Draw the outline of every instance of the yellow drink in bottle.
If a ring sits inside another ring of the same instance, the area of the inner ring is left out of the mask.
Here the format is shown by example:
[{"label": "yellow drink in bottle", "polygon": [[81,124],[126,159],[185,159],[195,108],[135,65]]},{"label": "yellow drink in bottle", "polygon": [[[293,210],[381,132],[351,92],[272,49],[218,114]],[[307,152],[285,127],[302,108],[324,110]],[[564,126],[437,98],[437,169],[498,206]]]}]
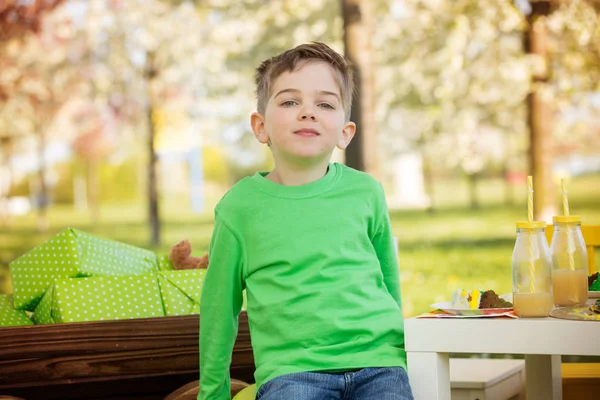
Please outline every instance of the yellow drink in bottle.
[{"label": "yellow drink in bottle", "polygon": [[513,254],[513,302],[515,314],[521,317],[547,317],[552,310],[554,303],[552,290],[552,265],[549,248],[545,235],[545,222],[517,222],[517,238]]},{"label": "yellow drink in bottle", "polygon": [[584,305],[588,299],[587,258],[587,252],[581,231],[581,220],[579,216],[556,216],[553,218],[554,224],[554,230],[551,245],[551,252],[553,267],[554,303],[558,306]]},{"label": "yellow drink in bottle", "polygon": [[513,295],[513,302],[515,314],[521,317],[546,317],[553,308],[553,297],[551,293],[518,293]]},{"label": "yellow drink in bottle", "polygon": [[576,270],[554,270],[552,275],[554,295],[554,304],[560,306],[581,305],[586,303],[588,299],[588,280],[587,271],[582,269]]}]

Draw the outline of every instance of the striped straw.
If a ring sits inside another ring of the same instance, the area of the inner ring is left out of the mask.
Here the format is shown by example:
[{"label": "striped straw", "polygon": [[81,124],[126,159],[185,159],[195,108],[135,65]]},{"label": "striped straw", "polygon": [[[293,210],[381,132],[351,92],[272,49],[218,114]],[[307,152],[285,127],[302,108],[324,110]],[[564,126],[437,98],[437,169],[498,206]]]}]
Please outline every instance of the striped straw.
[{"label": "striped straw", "polygon": [[[574,258],[575,246],[572,234],[571,228],[567,223],[567,251],[569,259],[569,267],[571,271],[575,271]],[[562,194],[563,202],[563,207],[564,215],[568,216],[570,215],[569,211],[568,194],[565,183],[565,179],[561,179]]]},{"label": "striped straw", "polygon": [[574,258],[575,246],[570,228],[567,228],[568,249],[567,250],[569,258],[569,267],[571,271],[575,271]]},{"label": "striped straw", "polygon": [[569,216],[570,215],[569,211],[568,194],[565,183],[565,179],[561,179],[562,192],[563,204],[564,216]]},{"label": "striped straw", "polygon": [[531,222],[533,221],[533,179],[532,175],[527,177],[528,195],[528,221]]},{"label": "striped straw", "polygon": [[[535,234],[532,228],[529,233],[529,252],[530,260],[529,258],[530,288],[530,293],[535,293],[535,275],[534,252],[534,246]],[[532,175],[527,177],[528,199],[528,221],[533,223],[533,179]]]},{"label": "striped straw", "polygon": [[529,262],[530,284],[530,293],[535,293],[535,275],[534,252],[534,246],[535,234],[533,230],[533,228],[529,233],[529,254],[530,258]]}]

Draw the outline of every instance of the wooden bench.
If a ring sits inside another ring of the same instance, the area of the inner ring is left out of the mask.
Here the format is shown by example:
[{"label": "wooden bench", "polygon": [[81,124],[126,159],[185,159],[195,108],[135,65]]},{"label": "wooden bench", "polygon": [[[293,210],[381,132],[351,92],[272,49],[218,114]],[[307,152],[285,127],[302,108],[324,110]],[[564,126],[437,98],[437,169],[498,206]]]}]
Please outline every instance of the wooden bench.
[{"label": "wooden bench", "polygon": [[450,367],[451,395],[452,400],[494,400],[523,399],[525,388],[525,360],[499,359],[472,359],[450,358]]},{"label": "wooden bench", "polygon": [[[185,385],[173,392],[166,396],[163,400],[196,400],[199,392],[199,380],[196,380]],[[241,391],[249,386],[249,384],[235,379],[230,379],[230,394],[233,399],[240,391]]]},{"label": "wooden bench", "polygon": [[[9,328],[0,328],[0,396],[13,396],[25,399],[67,400],[88,398],[114,400],[129,398],[159,400],[186,384],[199,378],[199,315],[187,316],[47,325],[39,325]],[[245,382],[253,382],[254,362],[246,312],[241,312],[239,320],[239,330],[232,357],[231,377]]]}]

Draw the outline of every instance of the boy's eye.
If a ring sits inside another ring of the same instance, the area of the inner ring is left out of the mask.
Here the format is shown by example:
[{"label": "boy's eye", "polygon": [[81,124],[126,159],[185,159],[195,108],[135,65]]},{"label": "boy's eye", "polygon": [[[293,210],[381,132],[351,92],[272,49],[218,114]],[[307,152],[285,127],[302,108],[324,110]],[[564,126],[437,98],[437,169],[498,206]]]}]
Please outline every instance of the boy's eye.
[{"label": "boy's eye", "polygon": [[325,103],[321,103],[320,102],[319,107],[331,109],[335,109],[331,104]]},{"label": "boy's eye", "polygon": [[293,106],[297,104],[297,102],[292,100],[289,100],[284,102],[280,105],[287,107],[292,106]]}]

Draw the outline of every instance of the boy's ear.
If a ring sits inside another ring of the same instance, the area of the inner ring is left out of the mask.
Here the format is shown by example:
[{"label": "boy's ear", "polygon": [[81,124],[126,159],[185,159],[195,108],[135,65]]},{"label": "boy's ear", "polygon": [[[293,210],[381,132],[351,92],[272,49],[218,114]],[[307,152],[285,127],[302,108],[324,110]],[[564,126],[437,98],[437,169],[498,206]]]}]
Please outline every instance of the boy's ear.
[{"label": "boy's ear", "polygon": [[340,139],[337,144],[337,147],[341,150],[345,150],[350,143],[352,139],[354,136],[356,130],[356,126],[354,122],[349,121],[344,127],[342,131],[342,135]]},{"label": "boy's ear", "polygon": [[251,113],[251,126],[254,134],[256,138],[259,142],[264,144],[268,144],[269,140],[270,140],[268,135],[265,131],[265,123],[264,116],[258,112]]}]

